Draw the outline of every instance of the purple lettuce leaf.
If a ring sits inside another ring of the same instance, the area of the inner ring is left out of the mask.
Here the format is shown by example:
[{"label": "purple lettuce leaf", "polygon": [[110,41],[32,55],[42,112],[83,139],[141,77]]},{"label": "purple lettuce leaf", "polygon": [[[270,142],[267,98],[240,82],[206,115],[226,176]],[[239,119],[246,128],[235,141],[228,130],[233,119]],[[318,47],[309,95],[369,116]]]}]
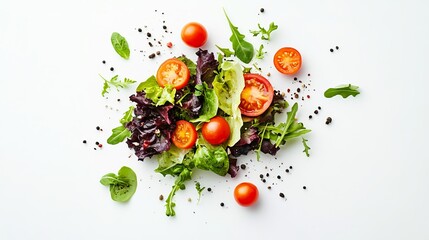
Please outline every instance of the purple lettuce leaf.
[{"label": "purple lettuce leaf", "polygon": [[236,177],[238,173],[239,169],[239,167],[237,165],[237,159],[233,157],[230,155],[228,156],[229,160],[229,165],[228,174],[230,174],[232,178]]},{"label": "purple lettuce leaf", "polygon": [[206,82],[211,89],[212,87],[212,83],[215,77],[215,70],[217,70],[219,64],[217,60],[215,58],[213,53],[212,52],[210,53],[206,50],[199,49],[197,53],[196,53],[198,56],[197,63],[195,85],[202,84],[202,82]]},{"label": "purple lettuce leaf", "polygon": [[251,151],[257,149],[260,141],[260,135],[259,137],[257,128],[253,127],[248,127],[241,135],[241,137],[239,141],[232,147],[230,147],[231,156],[238,157],[242,155],[246,155]]}]

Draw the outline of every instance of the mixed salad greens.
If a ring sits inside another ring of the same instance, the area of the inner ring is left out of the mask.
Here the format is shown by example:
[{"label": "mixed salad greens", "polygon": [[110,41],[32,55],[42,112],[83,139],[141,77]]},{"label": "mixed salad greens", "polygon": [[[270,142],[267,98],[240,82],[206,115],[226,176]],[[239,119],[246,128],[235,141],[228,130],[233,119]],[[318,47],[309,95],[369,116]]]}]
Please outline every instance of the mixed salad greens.
[{"label": "mixed salad greens", "polygon": [[[159,163],[155,171],[165,176],[170,175],[177,178],[166,200],[166,216],[175,216],[173,199],[177,191],[185,189],[185,183],[192,179],[193,172],[199,169],[209,171],[221,176],[229,175],[234,178],[238,173],[237,158],[254,151],[259,161],[261,153],[275,155],[281,147],[294,138],[301,138],[307,158],[310,148],[303,136],[311,131],[305,127],[303,123],[297,121],[298,103],[290,106],[281,92],[274,89],[268,80],[260,74],[250,73],[250,69],[243,67],[237,59],[247,64],[255,57],[260,60],[264,56],[263,45],[255,52],[253,45],[245,40],[245,36],[234,26],[225,12],[226,18],[232,33],[230,39],[233,50],[216,46],[220,51],[217,57],[211,52],[200,48],[196,53],[197,57],[196,62],[184,55],[166,60],[159,68],[157,73],[138,85],[136,93],[131,95],[130,99],[135,105],[129,107],[120,120],[120,125],[112,130],[112,134],[106,141],[110,144],[117,144],[124,141],[132,149],[139,160],[154,159]],[[127,201],[135,191],[136,186],[135,173],[124,166],[117,175],[111,173],[104,176],[100,182],[104,185],[109,186],[114,200]],[[275,67],[283,74],[295,74],[301,66],[301,56],[297,50],[292,48],[281,48],[274,57]],[[113,33],[111,39],[112,44],[116,52],[125,59],[129,58],[128,42],[118,33]],[[136,82],[127,78],[120,82],[116,76],[110,80],[104,79],[103,96],[111,86],[118,88],[126,87]],[[344,97],[358,94],[355,86],[350,85],[345,88],[331,89],[325,93],[326,98],[339,94]],[[271,33],[279,27],[272,22],[267,30],[258,24],[259,30],[251,31],[254,36],[261,35],[261,40],[270,40]],[[279,123],[275,123],[276,115],[284,112],[288,115],[286,121]],[[194,43],[192,37],[188,37],[185,42],[189,45],[204,44],[207,39],[200,39]],[[198,31],[204,31],[199,36],[207,36],[206,30],[199,24]],[[200,196],[204,189],[198,182],[196,188]]]}]

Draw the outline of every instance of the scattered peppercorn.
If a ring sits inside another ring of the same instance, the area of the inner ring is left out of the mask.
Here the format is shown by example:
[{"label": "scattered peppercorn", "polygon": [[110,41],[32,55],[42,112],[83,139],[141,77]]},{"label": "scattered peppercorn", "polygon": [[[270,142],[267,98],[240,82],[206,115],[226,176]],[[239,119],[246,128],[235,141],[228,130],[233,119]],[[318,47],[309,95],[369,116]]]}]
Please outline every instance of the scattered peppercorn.
[{"label": "scattered peppercorn", "polygon": [[151,37],[152,36],[150,32],[148,32],[147,35],[147,37]]},{"label": "scattered peppercorn", "polygon": [[298,94],[301,90],[300,88],[297,88],[297,89]]},{"label": "scattered peppercorn", "polygon": [[266,183],[266,179],[262,179],[262,182],[265,183]]},{"label": "scattered peppercorn", "polygon": [[110,71],[114,71],[114,68],[112,67],[111,66]]},{"label": "scattered peppercorn", "polygon": [[159,199],[161,202],[164,198],[165,197],[161,194],[159,197]]},{"label": "scattered peppercorn", "polygon": [[321,110],[321,108],[322,107],[318,106],[318,110]]},{"label": "scattered peppercorn", "polygon": [[279,195],[282,199],[283,198],[286,196],[282,193],[279,193]]},{"label": "scattered peppercorn", "polygon": [[118,99],[116,100],[119,102],[122,100]]},{"label": "scattered peppercorn", "polygon": [[155,53],[153,53],[149,55],[150,60],[151,59],[155,58],[156,54],[155,56]]},{"label": "scattered peppercorn", "polygon": [[245,164],[241,164],[240,168],[241,166],[241,169],[245,170],[243,169],[246,169],[246,165]]},{"label": "scattered peppercorn", "polygon": [[335,51],[331,48],[330,51],[331,52]]},{"label": "scattered peppercorn", "polygon": [[271,75],[271,73],[267,73],[267,76],[270,77]]},{"label": "scattered peppercorn", "polygon": [[208,189],[207,187],[207,191],[210,192],[213,190],[209,187]]},{"label": "scattered peppercorn", "polygon": [[288,173],[289,173],[289,169],[284,170]]},{"label": "scattered peppercorn", "polygon": [[279,175],[278,174],[277,179],[281,179],[281,176]]},{"label": "scattered peppercorn", "polygon": [[149,46],[152,47],[153,47],[153,44],[150,42],[148,42]]},{"label": "scattered peppercorn", "polygon": [[312,119],[312,115],[309,115],[309,119]]},{"label": "scattered peppercorn", "polygon": [[297,79],[297,77],[294,77],[295,82]]},{"label": "scattered peppercorn", "polygon": [[260,12],[263,13],[265,11],[264,8],[260,8]]},{"label": "scattered peppercorn", "polygon": [[259,178],[263,178],[264,177],[263,174],[258,175],[261,177]]},{"label": "scattered peppercorn", "polygon": [[86,144],[88,142],[85,140],[83,140],[83,143]]},{"label": "scattered peppercorn", "polygon": [[104,60],[101,62],[104,64],[106,64],[106,61]]},{"label": "scattered peppercorn", "polygon": [[140,28],[138,28],[138,32],[142,32],[142,29]]},{"label": "scattered peppercorn", "polygon": [[96,143],[95,141],[95,145],[99,145],[99,144],[98,140]]},{"label": "scattered peppercorn", "polygon": [[303,186],[304,191],[306,188],[306,186]]},{"label": "scattered peppercorn", "polygon": [[289,169],[293,169],[293,167],[291,166],[289,166]]},{"label": "scattered peppercorn", "polygon": [[100,130],[100,127],[98,126],[97,125],[96,130]]},{"label": "scattered peppercorn", "polygon": [[161,54],[159,50],[158,52],[157,50],[156,55],[160,55]]},{"label": "scattered peppercorn", "polygon": [[299,96],[297,93],[294,93],[294,96],[296,99],[300,97]]},{"label": "scattered peppercorn", "polygon": [[269,173],[266,173],[266,177],[269,177]]},{"label": "scattered peppercorn", "polygon": [[221,207],[224,207],[224,203],[222,201],[220,204]]},{"label": "scattered peppercorn", "polygon": [[271,190],[271,186],[266,187],[270,190]]},{"label": "scattered peppercorn", "polygon": [[163,28],[164,30],[167,29],[167,26],[164,25]]},{"label": "scattered peppercorn", "polygon": [[325,123],[328,125],[332,122],[332,118],[330,117],[327,118]]},{"label": "scattered peppercorn", "polygon": [[334,47],[338,50],[339,50],[339,46]]},{"label": "scattered peppercorn", "polygon": [[314,114],[318,114],[318,110],[316,110],[315,109]]},{"label": "scattered peppercorn", "polygon": [[308,76],[311,76],[310,72],[309,74],[308,72]]}]

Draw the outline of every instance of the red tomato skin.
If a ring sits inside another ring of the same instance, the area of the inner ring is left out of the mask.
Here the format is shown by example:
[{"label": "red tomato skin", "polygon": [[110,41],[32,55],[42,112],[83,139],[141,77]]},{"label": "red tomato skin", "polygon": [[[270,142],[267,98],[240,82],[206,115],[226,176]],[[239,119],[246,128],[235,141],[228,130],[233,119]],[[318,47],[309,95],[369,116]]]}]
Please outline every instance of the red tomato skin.
[{"label": "red tomato skin", "polygon": [[208,36],[207,37],[207,32],[204,26],[199,23],[195,22],[192,22],[187,24],[182,28],[181,35],[182,40],[189,46],[194,48],[198,48],[202,46],[206,43]]},{"label": "red tomato skin", "polygon": [[244,182],[237,185],[234,190],[234,197],[237,203],[242,206],[247,207],[248,207],[256,203],[257,199],[258,201],[259,193],[258,188],[253,184],[249,182]]},{"label": "red tomato skin", "polygon": [[219,116],[217,116],[213,118],[208,122],[204,123],[202,129],[202,134],[205,140],[211,144],[214,145],[218,145],[223,143],[229,138],[230,134],[230,128],[228,122],[223,118]]}]

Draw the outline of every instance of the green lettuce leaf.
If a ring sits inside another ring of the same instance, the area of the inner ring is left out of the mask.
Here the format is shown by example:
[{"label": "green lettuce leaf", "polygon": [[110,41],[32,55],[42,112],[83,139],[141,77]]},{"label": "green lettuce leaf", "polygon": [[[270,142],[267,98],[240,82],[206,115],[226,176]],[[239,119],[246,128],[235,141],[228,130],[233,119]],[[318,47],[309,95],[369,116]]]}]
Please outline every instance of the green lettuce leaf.
[{"label": "green lettuce leaf", "polygon": [[176,93],[176,89],[172,86],[168,85],[163,88],[159,86],[156,80],[155,76],[151,76],[145,81],[140,83],[136,90],[138,92],[144,91],[146,95],[146,97],[153,101],[156,106],[160,106],[163,105],[168,102],[174,104],[174,98]]}]

